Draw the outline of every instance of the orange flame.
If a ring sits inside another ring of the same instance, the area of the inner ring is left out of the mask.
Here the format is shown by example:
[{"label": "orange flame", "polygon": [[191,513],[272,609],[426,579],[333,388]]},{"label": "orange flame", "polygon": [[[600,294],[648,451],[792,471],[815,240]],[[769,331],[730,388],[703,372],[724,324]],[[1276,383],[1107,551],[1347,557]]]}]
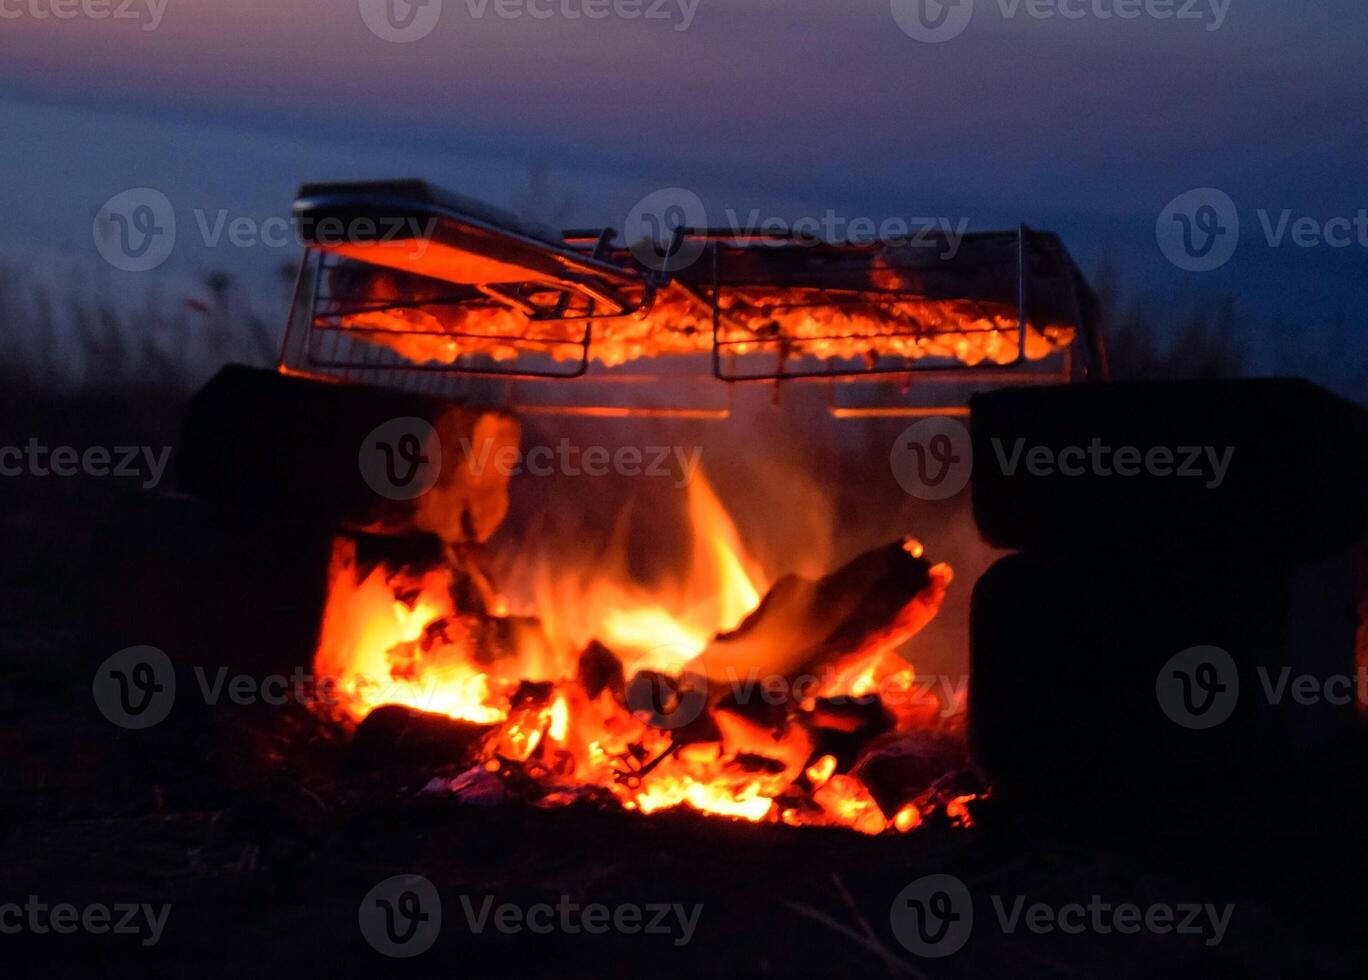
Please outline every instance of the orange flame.
[{"label": "orange flame", "polygon": [[[647,814],[677,806],[752,821],[835,824],[871,834],[912,828],[922,821],[915,807],[887,815],[857,777],[838,771],[835,756],[814,754],[813,736],[798,723],[771,725],[719,707],[703,734],[680,740],[629,709],[620,689],[589,693],[577,678],[577,657],[593,639],[621,658],[627,683],[647,670],[681,684],[687,667],[718,633],[733,629],[758,605],[768,582],[744,549],[734,522],[701,473],[690,485],[687,506],[694,538],[685,575],[660,587],[646,589],[609,561],[596,563],[591,575],[546,561],[532,569],[535,620],[506,617],[501,596],[495,610],[467,611],[456,607],[460,572],[451,564],[417,570],[383,564],[363,568],[351,538],[335,541],[330,586],[315,663],[317,674],[334,681],[343,717],[357,723],[380,705],[397,704],[491,727],[470,761],[494,772],[517,765],[554,793],[593,786],[611,792],[625,808]],[[865,694],[881,684],[876,656],[831,693]],[[806,792],[810,797],[800,808],[776,803]],[[528,694],[524,681],[549,682],[549,689]]]}]

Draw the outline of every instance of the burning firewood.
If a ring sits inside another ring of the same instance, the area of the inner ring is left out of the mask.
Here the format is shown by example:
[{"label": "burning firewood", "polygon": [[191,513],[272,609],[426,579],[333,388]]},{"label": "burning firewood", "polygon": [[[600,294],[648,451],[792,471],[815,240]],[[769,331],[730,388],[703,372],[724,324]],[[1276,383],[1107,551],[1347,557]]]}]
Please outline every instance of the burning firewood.
[{"label": "burning firewood", "polygon": [[885,813],[894,813],[907,803],[920,798],[942,775],[968,770],[968,764],[962,740],[928,732],[914,733],[887,736],[868,745],[865,754],[851,772],[867,787]]},{"label": "burning firewood", "polygon": [[[777,788],[792,784],[814,754],[814,739],[826,735],[845,743],[836,750],[847,766],[859,756],[863,744],[892,726],[892,719],[876,697],[834,700],[816,697],[823,690],[847,695],[855,676],[870,669],[882,654],[914,634],[936,613],[951,575],[948,567],[925,562],[915,541],[870,551],[817,582],[790,575],[780,580],[739,628],[719,636],[678,678],[647,669],[626,680],[626,704],[634,715],[667,735],[667,744],[635,773],[639,780],[691,747],[714,746],[721,772],[767,773]],[[884,817],[875,810],[839,814],[839,821],[874,833],[882,830]],[[852,806],[854,780],[844,776],[826,795]],[[795,707],[812,697],[815,710],[795,715]],[[601,662],[606,651],[585,651]]]},{"label": "burning firewood", "polygon": [[[405,760],[434,748],[432,763],[466,765],[471,775],[454,794],[463,799],[502,798],[484,791],[500,780],[514,799],[591,799],[647,814],[682,806],[735,818],[845,826],[870,834],[915,824],[884,800],[898,795],[867,788],[856,771],[872,745],[885,733],[910,731],[873,689],[912,671],[890,652],[935,616],[952,573],[923,559],[920,545],[908,540],[870,551],[817,581],[787,575],[761,599],[747,577],[706,580],[733,598],[736,614],[719,610],[716,622],[735,623],[744,608],[753,610],[738,627],[705,643],[706,630],[689,630],[656,608],[624,630],[623,619],[599,621],[611,643],[592,641],[571,655],[536,615],[512,616],[481,569],[477,548],[427,544],[360,562],[355,542],[337,548],[317,667],[343,677],[342,713],[362,723],[356,739]],[[459,749],[445,735],[428,746],[429,725],[420,711],[396,716],[380,705],[393,702],[436,711],[484,733]],[[688,638],[686,662],[641,653],[651,636]],[[919,770],[912,789],[924,790],[925,777]],[[877,673],[885,655],[892,672]],[[629,608],[641,598],[623,593]]]},{"label": "burning firewood", "polygon": [[764,682],[782,680],[791,694],[813,696],[852,677],[881,654],[909,639],[936,615],[952,575],[948,564],[932,564],[921,557],[921,546],[911,539],[867,552],[816,582],[792,574],[779,580],[752,613],[735,630],[715,637],[694,666],[719,691],[749,680]]},{"label": "burning firewood", "polygon": [[435,713],[420,711],[404,705],[384,705],[371,712],[358,727],[351,742],[352,763],[362,770],[396,764],[419,766],[439,766],[461,762],[468,758],[473,746],[489,732],[489,727]]},{"label": "burning firewood", "polygon": [[812,729],[816,755],[831,757],[841,771],[847,771],[868,749],[872,741],[890,731],[894,725],[894,718],[876,694],[859,698],[843,697],[817,699],[812,712],[803,714],[803,722]]}]

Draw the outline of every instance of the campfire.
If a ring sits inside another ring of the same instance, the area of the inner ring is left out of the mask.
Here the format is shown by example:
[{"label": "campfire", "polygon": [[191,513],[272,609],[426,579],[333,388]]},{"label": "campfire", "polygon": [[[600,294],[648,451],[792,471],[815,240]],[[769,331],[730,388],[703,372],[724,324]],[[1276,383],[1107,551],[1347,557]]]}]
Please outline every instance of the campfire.
[{"label": "campfire", "polygon": [[[858,539],[764,541],[765,530],[734,519],[726,497],[755,491],[693,466],[670,498],[651,501],[653,527],[634,538],[600,499],[599,530],[620,527],[605,549],[547,542],[509,517],[511,476],[486,461],[520,451],[524,420],[562,413],[592,420],[729,419],[730,409],[678,407],[676,382],[773,382],[774,388],[804,380],[895,374],[903,384],[990,385],[1011,369],[1026,383],[1067,380],[1097,369],[1090,294],[1058,238],[1029,230],[969,234],[947,251],[903,243],[827,243],[780,234],[743,238],[681,226],[647,253],[612,231],[552,233],[416,182],[306,186],[295,208],[308,244],[277,373],[226,370],[195,399],[179,456],[182,487],[288,529],[293,567],[271,573],[310,598],[285,608],[264,659],[275,665],[307,655],[328,696],[313,699],[315,715],[346,730],[355,753],[381,771],[416,770],[426,791],[475,805],[588,806],[651,815],[678,809],[754,823],[845,828],[871,835],[909,831],[930,821],[965,826],[986,788],[969,761],[962,729],[964,691],[918,677],[918,634],[936,617],[952,581],[951,555],[931,554],[902,527],[878,527]],[[436,480],[417,494],[387,494],[366,474],[366,454],[380,448],[410,459],[442,459]],[[510,380],[579,379],[578,402],[514,397]],[[408,420],[426,427],[407,443],[378,446],[376,434]],[[546,488],[535,510],[563,514],[580,505]],[[884,404],[869,410],[873,418],[922,417],[926,408]],[[581,403],[599,381],[623,398],[600,406]],[[418,237],[347,233],[359,229],[424,229]],[[858,418],[862,410],[837,406],[833,389],[828,418]],[[246,419],[274,419],[269,445]],[[833,485],[813,489],[822,507]],[[244,486],[241,473],[270,475]]]},{"label": "campfire", "polygon": [[[1267,921],[1308,922],[1333,965],[1359,907],[1327,900],[1312,916],[1267,905],[1267,873],[1232,881],[1221,863],[1277,838],[1330,858],[1345,852],[1362,817],[1352,776],[1362,759],[1361,587],[1365,441],[1363,412],[1304,382],[1277,380],[1059,384],[1105,375],[1105,349],[1091,343],[1086,286],[1068,303],[1051,289],[1077,280],[1053,236],[990,234],[931,264],[881,247],[702,240],[691,267],[643,270],[603,233],[550,242],[492,226],[411,187],[316,191],[304,209],[437,211],[440,221],[421,269],[378,258],[368,245],[308,248],[278,369],[227,364],[189,400],[175,454],[175,491],[117,497],[76,583],[84,612],[79,677],[25,654],[7,756],[17,760],[14,894],[69,899],[52,885],[177,904],[167,936],[188,964],[210,949],[247,949],[286,970],[319,957],[416,956],[438,942],[476,974],[642,975],[915,974],[919,956],[958,953],[965,974],[1005,961],[1055,968],[1076,948],[1081,973],[1171,931],[1179,970],[1212,943],[1178,935],[1176,908],[1252,909],[1230,962],[1266,956]],[[651,939],[637,910],[688,907],[692,952]],[[1336,864],[1302,857],[1273,871],[1313,895]],[[1116,912],[1091,944],[1059,923],[1084,904]],[[1193,446],[1218,450],[1220,480],[1183,478],[1178,472]],[[1122,935],[1120,909],[1162,910],[1148,937]],[[112,946],[91,936],[90,962],[105,964]],[[1071,473],[1057,462],[1112,446]],[[266,893],[282,895],[280,914],[259,914]],[[1308,785],[1335,805],[1298,805]],[[1147,462],[1123,480],[1122,452]]]},{"label": "campfire", "polygon": [[440,558],[415,562],[365,561],[351,537],[336,538],[315,673],[337,682],[328,709],[350,725],[394,724],[401,708],[462,722],[467,770],[430,788],[476,796],[527,794],[541,807],[592,799],[645,814],[679,806],[736,819],[848,827],[869,834],[912,829],[937,807],[966,822],[972,793],[953,793],[906,778],[906,768],[924,766],[942,734],[938,721],[950,713],[916,683],[916,672],[898,652],[935,615],[953,575],[948,564],[929,561],[911,538],[861,555],[817,581],[788,574],[769,584],[744,548],[732,519],[701,472],[687,488],[687,508],[692,544],[681,576],[667,587],[648,589],[628,578],[624,553],[599,558],[591,569],[564,562],[518,562],[534,601],[517,609],[486,575],[472,547],[448,548]]}]

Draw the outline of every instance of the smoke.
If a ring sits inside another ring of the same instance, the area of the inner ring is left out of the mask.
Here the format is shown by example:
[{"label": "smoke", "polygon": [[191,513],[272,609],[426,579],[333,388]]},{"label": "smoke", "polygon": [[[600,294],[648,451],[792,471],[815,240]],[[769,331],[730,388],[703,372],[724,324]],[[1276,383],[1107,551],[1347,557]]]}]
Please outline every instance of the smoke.
[{"label": "smoke", "polygon": [[[697,452],[701,472],[734,522],[742,548],[765,585],[791,573],[816,579],[863,552],[912,535],[923,543],[928,560],[949,562],[956,574],[939,616],[901,651],[919,672],[959,676],[967,671],[969,598],[973,583],[999,554],[982,542],[973,524],[967,489],[946,501],[923,501],[908,495],[894,479],[888,456],[898,436],[914,419],[835,419],[828,410],[831,394],[826,384],[786,382],[777,389],[771,384],[737,385],[722,394],[730,400],[730,418],[712,420],[669,418],[596,418],[539,414],[523,415],[523,452],[537,446],[576,447],[579,462],[539,475],[520,473],[511,477],[509,515],[490,543],[494,578],[516,603],[530,607],[547,586],[546,575],[584,579],[597,575],[625,577],[644,590],[669,587],[687,576],[693,552],[688,486],[679,484],[678,464],[663,474],[617,472],[612,464],[625,449]],[[619,404],[697,408],[710,398],[715,403],[724,384],[709,378],[636,389],[628,385],[574,386],[581,406],[598,394]],[[582,464],[589,449],[608,462],[606,471],[591,476]]]}]

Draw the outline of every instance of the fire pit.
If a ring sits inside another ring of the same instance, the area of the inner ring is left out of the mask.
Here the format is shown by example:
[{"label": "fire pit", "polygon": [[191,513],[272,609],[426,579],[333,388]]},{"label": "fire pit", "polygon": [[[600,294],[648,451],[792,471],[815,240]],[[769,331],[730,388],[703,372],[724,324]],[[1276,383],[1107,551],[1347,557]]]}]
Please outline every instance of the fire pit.
[{"label": "fire pit", "polygon": [[[256,568],[249,573],[279,608],[281,588],[296,598],[288,630],[244,637],[235,612],[228,642],[205,654],[203,638],[172,644],[204,662],[309,670],[314,714],[348,732],[369,765],[410,761],[415,752],[434,768],[426,791],[482,803],[514,799],[545,808],[581,803],[648,814],[679,807],[742,821],[844,827],[868,834],[906,832],[933,818],[963,826],[986,791],[963,751],[963,685],[943,689],[918,675],[915,638],[937,615],[953,580],[953,555],[938,555],[894,526],[833,548],[818,532],[760,560],[715,487],[711,460],[662,427],[661,452],[624,457],[641,474],[664,461],[678,476],[647,541],[621,527],[592,554],[537,546],[537,529],[504,527],[511,495],[537,464],[522,442],[525,420],[555,413],[605,427],[719,423],[733,416],[734,398],[719,410],[652,402],[662,389],[689,390],[691,366],[712,384],[802,385],[798,405],[826,393],[828,420],[956,415],[976,387],[1080,378],[1104,369],[1088,290],[1056,238],[1027,230],[967,237],[951,258],[910,245],[836,245],[777,235],[745,240],[678,226],[664,242],[618,244],[612,229],[555,236],[416,182],[304,187],[295,212],[310,239],[277,374],[228,368],[194,400],[177,458],[182,490],[211,503],[219,537],[238,539],[241,525],[279,528],[290,584]],[[833,393],[894,377],[904,389],[855,407]],[[534,380],[601,399],[515,395],[511,386]],[[579,506],[546,481],[536,506],[545,515]],[[927,407],[922,387],[957,397]],[[621,512],[604,514],[599,531],[621,525]],[[730,479],[732,494],[756,491]]]},{"label": "fire pit", "polygon": [[[814,578],[765,575],[706,476],[706,463],[689,480],[686,503],[688,552],[675,576],[648,588],[634,579],[623,541],[588,563],[516,569],[535,584],[523,607],[513,611],[480,553],[501,505],[486,500],[484,527],[452,529],[449,477],[417,506],[412,529],[436,532],[446,547],[422,561],[367,558],[346,534],[334,540],[315,671],[336,682],[334,713],[365,741],[439,720],[398,717],[398,705],[444,717],[470,768],[429,788],[478,798],[530,785],[541,807],[592,798],[646,814],[677,806],[744,820],[843,826],[871,834],[914,828],[936,811],[966,823],[975,791],[947,713],[898,651],[935,616],[953,577],[949,563],[927,557],[916,538],[896,538]],[[953,261],[910,245],[835,245],[780,234],[748,239],[679,226],[665,240],[619,244],[612,229],[556,236],[418,183],[306,186],[295,209],[301,225],[313,232],[280,368],[311,378],[382,379],[399,387],[476,376],[576,378],[642,362],[709,357],[715,379],[773,382],[897,373],[972,383],[975,369],[1029,368],[1048,361],[1055,372],[1097,370],[1101,352],[1077,339],[1095,335],[1086,288],[1057,240],[1025,230],[962,241]],[[488,461],[518,444],[512,421],[489,414],[454,440],[428,430],[412,457],[442,456],[461,485],[496,498]],[[329,239],[328,230],[358,226],[424,229],[424,236]],[[632,420],[644,408],[619,400],[615,405],[575,405],[567,411]],[[654,417],[697,414],[677,407]]]},{"label": "fire pit", "polygon": [[[816,243],[785,235],[743,240],[680,226],[653,243],[618,242],[610,230],[554,236],[417,183],[305,188],[300,226],[313,229],[277,371],[227,366],[192,399],[176,455],[177,493],[125,499],[97,544],[85,634],[99,715],[47,724],[37,785],[83,821],[24,829],[39,876],[95,833],[140,851],[179,903],[164,951],[188,963],[219,939],[232,965],[259,946],[284,968],[424,951],[438,904],[448,919],[443,941],[476,973],[563,973],[918,975],[928,938],[910,930],[909,910],[968,899],[980,921],[957,961],[971,974],[1011,964],[1045,976],[1077,962],[1093,973],[1136,958],[1114,933],[1023,935],[1011,908],[1069,909],[1100,894],[1120,907],[1207,906],[1223,964],[1271,964],[1266,917],[1286,893],[1321,896],[1314,916],[1281,929],[1341,965],[1359,906],[1332,899],[1327,880],[1367,809],[1349,777],[1361,758],[1360,703],[1297,699],[1354,671],[1354,544],[1362,539],[1365,463],[1362,413],[1310,385],[1283,381],[1097,384],[1107,374],[1089,292],[1056,238],[1027,230],[967,238],[951,259],[896,246]],[[619,928],[611,948],[577,944],[583,908],[664,910],[673,931],[656,938]],[[1169,456],[1166,473],[1064,472],[1093,443]],[[1143,966],[1181,970],[1209,951],[1202,937],[1167,945]],[[256,883],[268,881],[294,915],[284,944]],[[374,239],[331,236],[329,223],[375,228]],[[544,912],[563,917],[550,937],[528,928]],[[1184,483],[1177,472],[1192,458],[1213,464]]]}]

